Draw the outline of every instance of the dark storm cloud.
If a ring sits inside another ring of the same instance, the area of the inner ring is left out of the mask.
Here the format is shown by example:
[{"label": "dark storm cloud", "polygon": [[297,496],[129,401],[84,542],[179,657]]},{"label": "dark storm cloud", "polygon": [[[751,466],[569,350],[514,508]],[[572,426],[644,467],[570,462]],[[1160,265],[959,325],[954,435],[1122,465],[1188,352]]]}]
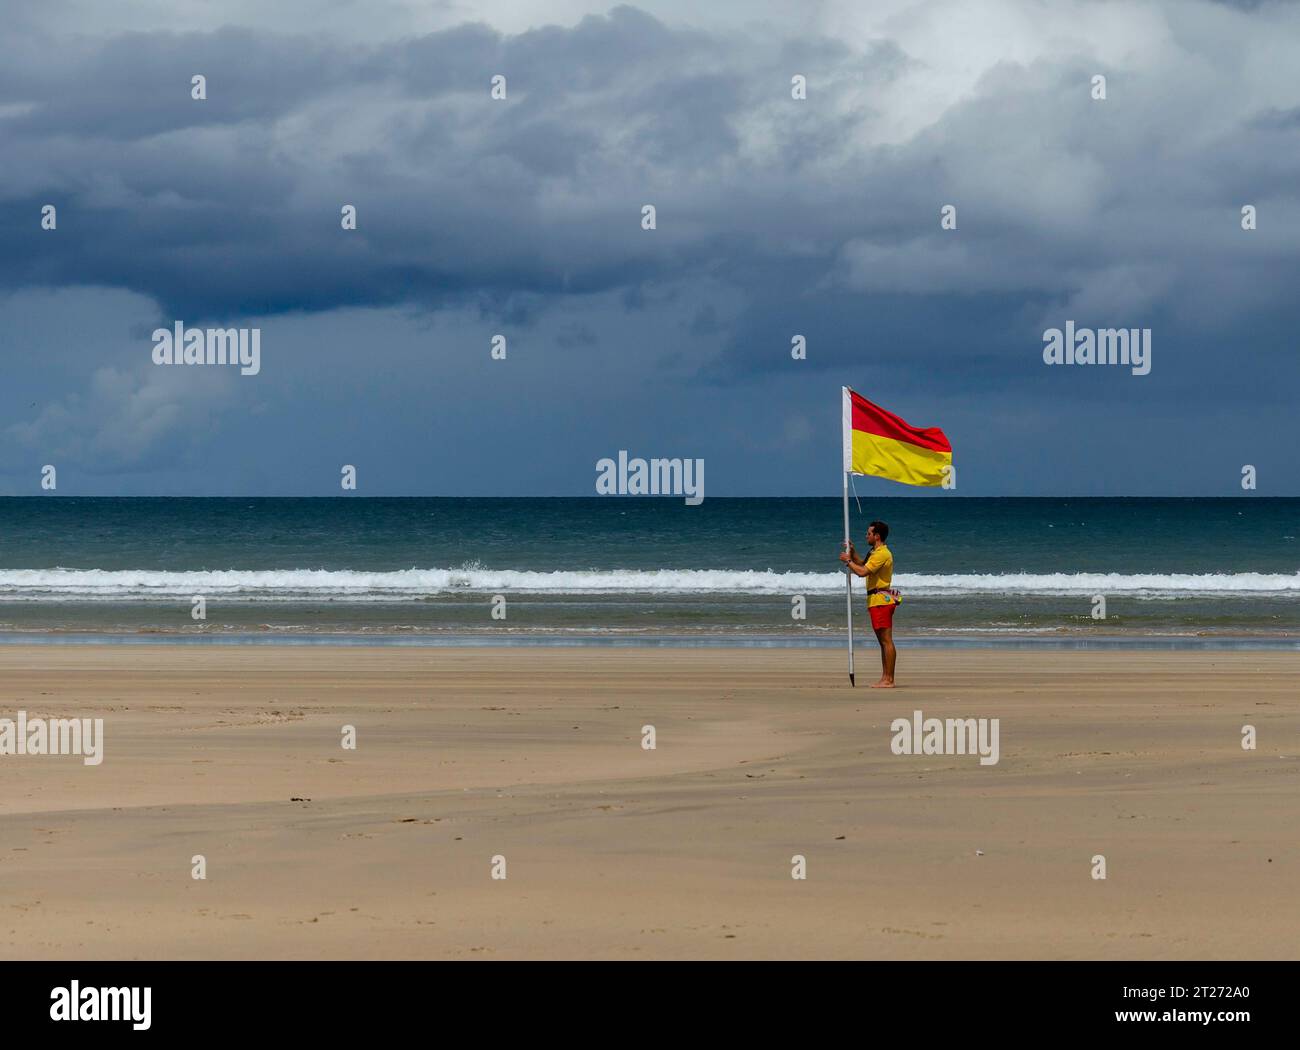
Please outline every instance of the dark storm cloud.
[{"label": "dark storm cloud", "polygon": [[[23,171],[3,219],[6,234],[0,272],[6,285],[79,283],[123,286],[158,299],[165,315],[221,316],[413,301],[432,304],[471,294],[590,292],[726,263],[724,249],[770,228],[797,225],[820,237],[833,225],[834,200],[797,203],[801,190],[785,185],[846,118],[777,126],[790,155],[769,171],[740,156],[736,123],[788,99],[788,75],[715,36],[667,28],[639,11],[623,8],[568,29],[548,28],[508,38],[484,26],[463,26],[402,43],[365,48],[230,29],[204,34],[134,34],[66,51],[26,55],[5,77],[0,101],[19,110],[0,122],[0,147]],[[29,221],[47,201],[60,207],[60,239],[53,244]],[[640,205],[648,201],[666,212],[658,236],[646,238],[638,226]],[[796,49],[804,57],[855,61],[847,49],[829,43]],[[357,204],[361,225],[355,236],[341,237],[337,217],[342,203]],[[509,76],[510,102],[488,100],[488,78],[499,70]],[[190,75],[208,77],[208,100],[190,100]]]},{"label": "dark storm cloud", "polygon": [[[348,52],[319,42],[283,40],[277,48],[264,35],[245,29],[226,28],[209,33],[132,33],[97,43],[79,39],[72,45],[26,53],[0,77],[0,96],[9,101],[34,103],[27,115],[9,119],[7,129],[16,145],[34,145],[59,135],[124,144],[174,132],[213,126],[276,120],[311,98],[355,80],[338,78]],[[207,102],[197,106],[190,97],[191,76],[206,75],[211,88]]]},{"label": "dark storm cloud", "polygon": [[[791,434],[807,434],[827,388],[868,379],[884,398],[940,406],[971,447],[1049,447],[1057,428],[1083,433],[1108,411],[1132,413],[1133,430],[1114,422],[1111,458],[1170,415],[1196,434],[1195,398],[1234,408],[1275,448],[1288,439],[1284,411],[1299,378],[1295,287],[1300,276],[1300,98],[1287,62],[1298,23],[1291,5],[1085,4],[1066,10],[990,2],[976,28],[963,28],[963,4],[918,5],[860,31],[857,9],[807,27],[750,21],[744,4],[705,29],[628,8],[513,33],[475,22],[408,37],[226,27],[201,31],[59,32],[33,28],[9,41],[0,72],[0,289],[119,289],[139,295],[161,323],[259,317],[298,323],[350,307],[547,333],[560,351],[600,350],[598,378],[589,357],[553,361],[549,377],[583,403],[638,376],[688,377],[697,406],[730,394],[788,406]],[[185,426],[174,404],[237,403],[244,387],[193,390],[181,380],[120,372],[100,377],[8,431],[34,449],[72,431],[98,400],[127,404],[112,426],[58,445],[89,460],[107,447],[114,465],[165,464],[167,429]],[[1151,377],[1045,368],[1040,358],[1042,329],[1065,322],[1156,329],[1156,363]],[[718,427],[691,430],[670,396],[645,399],[663,432],[714,436],[741,462],[740,439]],[[375,393],[374,413],[399,418],[405,384]],[[336,361],[348,350],[312,327],[320,360]],[[15,359],[5,379],[41,385],[35,364]],[[788,474],[771,479],[775,492],[809,474],[792,451]],[[810,357],[791,374],[790,337],[807,335]],[[43,204],[59,207],[57,236],[38,229]],[[941,205],[958,206],[958,231],[939,230]],[[339,229],[342,204],[358,207],[359,230]],[[1259,207],[1259,230],[1241,230],[1241,205]],[[490,77],[508,77],[508,101],[489,99]],[[792,74],[808,76],[808,100],[790,99]],[[207,101],[189,98],[194,73],[208,77]],[[640,207],[657,206],[658,230],[640,229]],[[1090,98],[1091,76],[1108,76],[1107,100]],[[136,314],[130,338],[143,345],[152,324]],[[546,454],[587,459],[559,438]],[[1086,462],[1083,443],[1060,461]]]}]

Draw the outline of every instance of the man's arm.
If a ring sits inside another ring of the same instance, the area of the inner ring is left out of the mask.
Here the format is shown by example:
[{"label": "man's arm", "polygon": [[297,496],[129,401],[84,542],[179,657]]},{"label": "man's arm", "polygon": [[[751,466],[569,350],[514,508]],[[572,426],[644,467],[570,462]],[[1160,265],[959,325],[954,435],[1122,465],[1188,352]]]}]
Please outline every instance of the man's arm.
[{"label": "man's arm", "polygon": [[849,551],[843,551],[839,556],[840,560],[845,564],[846,568],[856,575],[865,577],[868,573],[865,561],[857,553],[850,542]]}]

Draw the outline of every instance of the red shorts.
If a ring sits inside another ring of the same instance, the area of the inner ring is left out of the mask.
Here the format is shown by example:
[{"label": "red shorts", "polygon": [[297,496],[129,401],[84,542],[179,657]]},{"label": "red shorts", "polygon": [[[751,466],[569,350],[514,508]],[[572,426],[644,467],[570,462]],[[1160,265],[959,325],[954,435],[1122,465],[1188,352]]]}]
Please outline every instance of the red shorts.
[{"label": "red shorts", "polygon": [[896,602],[885,605],[873,606],[868,609],[873,630],[892,628],[893,615],[896,608]]}]

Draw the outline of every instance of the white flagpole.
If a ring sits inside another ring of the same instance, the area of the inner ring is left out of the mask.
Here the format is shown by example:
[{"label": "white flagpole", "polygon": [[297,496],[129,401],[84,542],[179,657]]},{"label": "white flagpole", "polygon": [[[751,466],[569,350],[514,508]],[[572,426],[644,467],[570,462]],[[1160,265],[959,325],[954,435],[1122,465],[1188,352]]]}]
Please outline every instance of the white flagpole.
[{"label": "white flagpole", "polygon": [[[853,573],[846,563],[846,604],[848,635],[848,670],[851,686],[855,686],[854,667],[852,603],[852,585]],[[850,531],[848,493],[849,485],[849,472],[843,472],[843,505],[845,540],[845,551],[850,550]]]},{"label": "white flagpole", "polygon": [[[842,386],[842,452],[844,537],[845,553],[849,550],[851,543],[848,495],[849,491],[849,477],[852,467],[851,424],[851,401],[849,388]],[[853,573],[846,563],[846,606],[848,633],[848,672],[851,686],[855,687],[853,641],[852,592]]]}]

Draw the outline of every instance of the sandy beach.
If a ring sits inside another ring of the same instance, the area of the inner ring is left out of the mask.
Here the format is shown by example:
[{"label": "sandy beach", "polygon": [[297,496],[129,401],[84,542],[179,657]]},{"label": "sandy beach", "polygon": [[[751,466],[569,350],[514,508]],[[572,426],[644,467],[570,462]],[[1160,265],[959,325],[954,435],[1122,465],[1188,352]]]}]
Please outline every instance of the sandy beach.
[{"label": "sandy beach", "polygon": [[[104,718],[104,761],[89,767],[78,756],[0,756],[0,956],[7,958],[612,958],[1153,958],[1294,958],[1300,954],[1300,653],[902,651],[898,691],[866,690],[875,653],[863,650],[858,690],[848,689],[841,652],[785,650],[412,649],[20,646],[0,648],[0,717]],[[894,755],[890,722],[918,710],[926,716],[1000,719],[1000,761],[983,767],[975,755]],[[356,727],[356,750],[341,748],[342,726]],[[793,856],[806,857],[807,879],[791,878]],[[1246,724],[1258,731],[1257,750],[1240,746]],[[193,856],[205,857],[207,879],[191,878]],[[1107,879],[1093,879],[1093,856],[1105,856]],[[493,857],[505,857],[507,879],[492,879]],[[645,725],[655,727],[656,749],[641,747]]]}]

